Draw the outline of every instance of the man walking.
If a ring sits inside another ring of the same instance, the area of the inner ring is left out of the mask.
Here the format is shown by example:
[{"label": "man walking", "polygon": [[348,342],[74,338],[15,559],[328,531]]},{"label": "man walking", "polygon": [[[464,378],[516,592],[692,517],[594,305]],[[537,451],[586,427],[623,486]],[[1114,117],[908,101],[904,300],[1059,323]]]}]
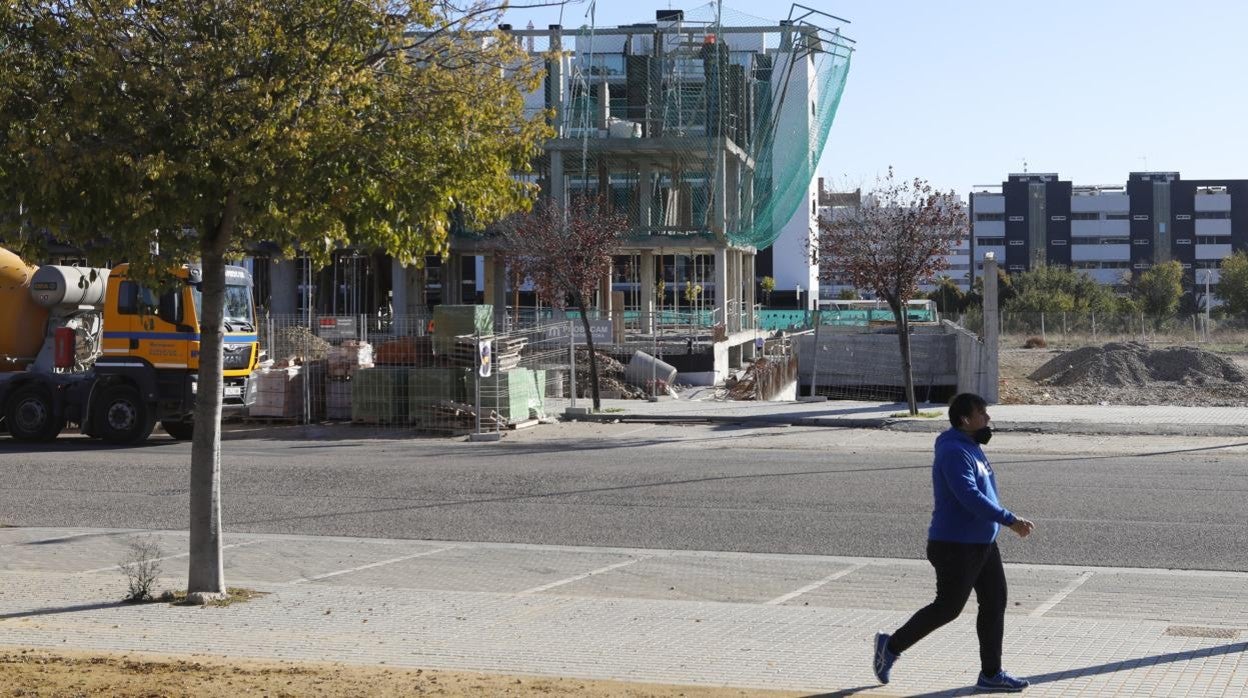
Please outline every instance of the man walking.
[{"label": "man walking", "polygon": [[936,598],[892,634],[877,633],[874,644],[874,673],[879,681],[887,685],[892,666],[899,656],[931,632],[957,618],[974,589],[978,605],[976,627],[980,648],[981,672],[975,686],[984,690],[1018,692],[1030,684],[1005,672],[1001,667],[1004,616],[1007,602],[1007,586],[996,538],[1002,525],[1024,538],[1031,534],[1035,525],[999,505],[996,478],[981,447],[992,437],[986,402],[978,395],[963,392],[952,399],[948,414],[952,427],[937,436],[932,470],[934,509],[928,537],[927,557],[935,570],[937,581]]}]

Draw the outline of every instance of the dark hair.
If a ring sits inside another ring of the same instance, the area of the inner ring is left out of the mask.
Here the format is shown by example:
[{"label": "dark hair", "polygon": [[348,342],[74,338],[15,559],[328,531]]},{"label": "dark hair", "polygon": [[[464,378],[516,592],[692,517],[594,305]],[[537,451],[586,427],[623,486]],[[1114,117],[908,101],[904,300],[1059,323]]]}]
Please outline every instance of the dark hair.
[{"label": "dark hair", "polygon": [[973,393],[960,393],[950,400],[948,415],[951,425],[955,428],[963,428],[962,420],[978,410],[986,410],[987,404],[983,398]]}]

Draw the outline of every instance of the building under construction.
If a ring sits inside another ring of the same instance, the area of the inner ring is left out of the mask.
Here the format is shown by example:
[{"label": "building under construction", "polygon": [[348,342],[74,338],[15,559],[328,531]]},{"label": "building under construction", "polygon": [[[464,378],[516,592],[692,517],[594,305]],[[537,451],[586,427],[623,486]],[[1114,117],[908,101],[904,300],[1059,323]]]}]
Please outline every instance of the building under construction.
[{"label": "building under construction", "polygon": [[[501,27],[508,40],[519,41],[546,72],[544,88],[527,97],[532,112],[549,111],[556,136],[546,143],[534,172],[543,195],[565,201],[576,195],[604,196],[617,211],[625,211],[633,228],[621,245],[611,278],[603,279],[595,304],[601,318],[615,319],[614,342],[676,337],[715,345],[716,372],[748,355],[756,337],[755,314],[758,280],[770,275],[778,291],[793,294],[808,308],[817,297],[817,252],[813,253],[819,199],[815,175],[846,80],[854,43],[840,31],[844,20],[795,4],[783,20],[767,20],[736,13],[713,2],[693,11],[659,10],[653,22],[611,27],[585,26],[576,30]],[[476,231],[459,230],[453,237],[449,259],[407,269],[382,256],[345,252],[332,268],[315,272],[294,262],[273,263],[257,271],[259,294],[273,313],[294,313],[310,307],[320,313],[362,315],[388,305],[394,317],[420,315],[435,303],[493,303],[501,321],[545,316],[551,311],[507,273],[505,243]]]}]

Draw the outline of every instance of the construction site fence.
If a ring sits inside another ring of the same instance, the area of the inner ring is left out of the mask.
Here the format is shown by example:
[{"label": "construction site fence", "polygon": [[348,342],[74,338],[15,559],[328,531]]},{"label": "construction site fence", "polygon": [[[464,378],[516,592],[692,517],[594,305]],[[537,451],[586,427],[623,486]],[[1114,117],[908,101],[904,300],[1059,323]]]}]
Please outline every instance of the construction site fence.
[{"label": "construction site fence", "polygon": [[495,332],[488,306],[460,306],[469,314],[459,318],[439,314],[403,316],[382,321],[364,316],[269,315],[258,323],[263,362],[249,382],[245,420],[255,423],[354,423],[363,431],[459,434],[494,432],[525,426],[576,403],[572,323],[550,322],[522,329]]},{"label": "construction site fence", "polygon": [[[1141,313],[1013,312],[1006,310],[998,315],[1000,343],[1001,348],[1041,347],[1046,346],[1062,347],[1133,341],[1149,343],[1172,344],[1188,343],[1242,345],[1248,342],[1248,315],[1230,315],[1197,313],[1159,316]],[[974,310],[957,318],[958,325],[981,336],[984,331],[983,313]]]}]

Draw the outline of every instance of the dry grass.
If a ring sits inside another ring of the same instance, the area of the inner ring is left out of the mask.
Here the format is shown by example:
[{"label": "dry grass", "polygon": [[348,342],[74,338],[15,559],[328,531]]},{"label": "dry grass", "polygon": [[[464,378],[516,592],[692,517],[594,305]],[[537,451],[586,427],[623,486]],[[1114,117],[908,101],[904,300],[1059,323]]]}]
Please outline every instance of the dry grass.
[{"label": "dry grass", "polygon": [[153,655],[132,653],[116,654],[12,648],[0,651],[0,685],[5,696],[116,696],[126,698],[157,696],[193,696],[211,698],[263,695],[271,698],[305,696],[339,697],[372,695],[465,697],[472,696],[510,696],[658,698],[725,698],[730,696],[791,697],[805,694],[788,692],[696,687],[461,672],[318,663],[244,661],[218,657]]}]

